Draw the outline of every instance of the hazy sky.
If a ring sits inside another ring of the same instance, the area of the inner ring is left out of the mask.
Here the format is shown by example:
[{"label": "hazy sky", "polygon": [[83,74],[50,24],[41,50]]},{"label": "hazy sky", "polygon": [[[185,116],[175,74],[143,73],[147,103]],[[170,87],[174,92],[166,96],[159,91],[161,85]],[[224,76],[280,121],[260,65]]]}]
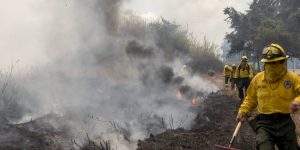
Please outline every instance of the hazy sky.
[{"label": "hazy sky", "polygon": [[188,25],[189,31],[194,33],[197,38],[201,39],[205,36],[210,40],[214,41],[218,44],[222,43],[226,32],[230,31],[229,26],[224,20],[226,17],[223,13],[223,9],[228,6],[232,6],[238,10],[241,11],[248,9],[249,5],[253,0],[132,0],[124,6],[129,9],[133,9],[133,13],[144,16],[147,18],[153,18],[153,16],[162,16],[168,20],[175,21],[179,24],[185,26],[186,29]]},{"label": "hazy sky", "polygon": [[[72,6],[72,0],[63,0],[54,2],[45,0],[0,0],[0,69],[9,68],[10,64],[20,59],[19,64],[30,66],[33,64],[39,64],[49,61],[49,51],[52,47],[43,43],[48,42],[48,34],[58,34],[54,36],[65,36],[68,43],[67,37],[73,35],[65,35],[63,31],[61,32],[51,33],[51,28],[56,28],[61,24],[55,23],[58,21],[65,21],[64,25],[73,26],[77,26],[70,24],[73,22],[68,23],[68,18],[61,20],[61,15],[57,15],[57,10],[63,14]],[[125,2],[124,6],[125,10],[130,9],[136,14],[150,18],[154,16],[162,16],[171,21],[175,21],[180,24],[189,29],[189,31],[194,33],[197,38],[201,39],[205,36],[209,39],[219,44],[222,42],[226,31],[230,31],[227,23],[223,20],[226,18],[223,14],[223,9],[227,6],[232,6],[241,11],[247,9],[251,0],[124,0]],[[66,26],[62,26],[62,29],[66,30]],[[55,16],[58,20],[53,19]]]}]

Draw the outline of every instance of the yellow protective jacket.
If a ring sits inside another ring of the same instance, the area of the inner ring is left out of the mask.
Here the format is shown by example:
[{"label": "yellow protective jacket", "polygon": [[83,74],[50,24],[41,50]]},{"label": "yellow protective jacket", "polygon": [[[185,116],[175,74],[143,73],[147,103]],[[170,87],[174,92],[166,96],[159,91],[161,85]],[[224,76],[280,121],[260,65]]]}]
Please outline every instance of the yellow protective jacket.
[{"label": "yellow protective jacket", "polygon": [[226,77],[230,77],[231,75],[231,68],[228,67],[227,69],[225,68],[224,67],[223,75]]},{"label": "yellow protective jacket", "polygon": [[240,108],[238,113],[244,115],[250,114],[253,109],[257,107],[258,114],[266,114],[281,113],[286,114],[290,113],[289,108],[290,105],[293,100],[300,102],[300,77],[296,74],[292,72],[288,72],[278,81],[274,83],[269,83],[264,80],[264,72],[260,72],[262,73],[257,74],[251,82],[249,86],[247,91],[247,95],[243,103]]},{"label": "yellow protective jacket", "polygon": [[240,64],[237,69],[237,74],[238,78],[246,78],[250,77],[248,78],[253,78],[253,70],[251,65],[247,64],[245,68],[243,68]]},{"label": "yellow protective jacket", "polygon": [[232,69],[231,74],[231,78],[238,78],[238,71],[237,70],[239,69],[234,69],[236,70]]}]

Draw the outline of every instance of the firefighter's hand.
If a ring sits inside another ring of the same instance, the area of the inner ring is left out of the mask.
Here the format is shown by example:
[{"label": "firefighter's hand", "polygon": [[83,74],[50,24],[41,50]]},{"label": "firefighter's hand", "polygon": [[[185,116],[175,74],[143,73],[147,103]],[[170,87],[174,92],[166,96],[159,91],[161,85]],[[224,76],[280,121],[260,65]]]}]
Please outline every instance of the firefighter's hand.
[{"label": "firefighter's hand", "polygon": [[242,122],[245,121],[246,117],[244,116],[246,115],[238,114],[236,118],[237,123],[238,122]]},{"label": "firefighter's hand", "polygon": [[300,102],[294,100],[291,104],[290,106],[290,110],[293,114],[294,113],[299,110],[300,106]]}]

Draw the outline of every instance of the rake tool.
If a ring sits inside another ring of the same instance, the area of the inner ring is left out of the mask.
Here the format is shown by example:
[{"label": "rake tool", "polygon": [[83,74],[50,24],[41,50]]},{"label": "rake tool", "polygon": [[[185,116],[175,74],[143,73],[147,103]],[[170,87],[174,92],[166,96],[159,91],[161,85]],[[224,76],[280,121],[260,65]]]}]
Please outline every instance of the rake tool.
[{"label": "rake tool", "polygon": [[220,145],[215,145],[214,150],[240,150],[236,148],[231,147],[233,146],[232,145],[236,138],[238,133],[239,133],[239,131],[241,127],[242,123],[243,122],[239,121],[236,127],[232,137],[231,139],[228,147]]}]

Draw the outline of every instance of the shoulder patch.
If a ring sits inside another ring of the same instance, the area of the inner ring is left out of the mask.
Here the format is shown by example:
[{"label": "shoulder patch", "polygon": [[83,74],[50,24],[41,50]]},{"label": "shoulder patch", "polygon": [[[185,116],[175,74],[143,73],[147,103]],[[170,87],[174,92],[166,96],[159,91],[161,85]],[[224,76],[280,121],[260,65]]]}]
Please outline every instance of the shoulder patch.
[{"label": "shoulder patch", "polygon": [[292,85],[291,81],[286,80],[285,82],[284,80],[284,87],[288,89],[292,87]]}]

